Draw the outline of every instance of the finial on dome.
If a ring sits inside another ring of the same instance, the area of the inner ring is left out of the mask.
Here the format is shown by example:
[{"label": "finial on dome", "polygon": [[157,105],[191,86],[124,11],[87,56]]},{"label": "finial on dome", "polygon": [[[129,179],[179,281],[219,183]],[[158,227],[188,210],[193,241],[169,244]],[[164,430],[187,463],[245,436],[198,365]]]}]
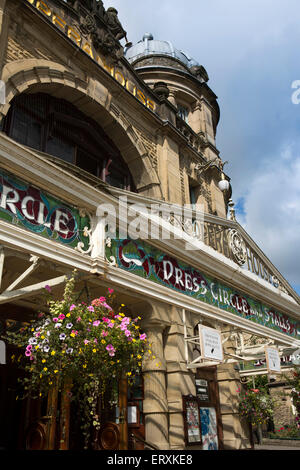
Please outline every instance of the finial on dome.
[{"label": "finial on dome", "polygon": [[153,40],[154,38],[152,34],[153,33],[146,32],[148,33],[145,33],[143,37],[143,41],[147,40],[145,39],[149,40]]}]

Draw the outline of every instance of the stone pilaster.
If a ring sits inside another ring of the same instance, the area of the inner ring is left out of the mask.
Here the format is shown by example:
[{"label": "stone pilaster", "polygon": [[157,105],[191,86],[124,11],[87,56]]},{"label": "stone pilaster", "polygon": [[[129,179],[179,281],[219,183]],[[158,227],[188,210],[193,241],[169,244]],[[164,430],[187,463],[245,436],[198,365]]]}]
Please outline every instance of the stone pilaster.
[{"label": "stone pilaster", "polygon": [[[223,428],[224,449],[246,449],[251,447],[249,439],[249,431],[247,425],[242,423],[238,412],[239,394],[237,390],[241,387],[239,372],[232,363],[230,364],[220,364],[217,369],[217,378],[219,389],[220,405],[220,409]],[[226,348],[227,352],[234,352],[229,341],[228,340]]]},{"label": "stone pilaster", "polygon": [[151,351],[155,358],[146,360],[143,367],[144,373],[144,395],[143,410],[145,417],[145,435],[146,441],[153,445],[161,450],[169,449],[168,434],[168,405],[166,393],[166,367],[163,350],[163,333],[164,325],[152,324],[147,323],[144,329],[147,335],[148,340],[151,345]]},{"label": "stone pilaster", "polygon": [[167,368],[167,396],[169,412],[169,435],[170,449],[179,450],[185,448],[183,410],[182,395],[195,394],[195,389],[193,373],[188,370],[186,366],[183,323],[182,318],[182,309],[172,308],[172,324],[168,332],[165,347],[165,356]]}]

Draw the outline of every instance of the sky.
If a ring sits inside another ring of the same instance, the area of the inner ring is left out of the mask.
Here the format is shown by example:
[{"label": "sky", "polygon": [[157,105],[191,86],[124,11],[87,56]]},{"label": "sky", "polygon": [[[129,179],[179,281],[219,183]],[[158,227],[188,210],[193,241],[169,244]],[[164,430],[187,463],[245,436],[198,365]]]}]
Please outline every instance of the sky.
[{"label": "sky", "polygon": [[217,147],[223,161],[230,161],[224,168],[230,178],[233,190],[232,198],[236,205],[237,219],[295,290],[300,294],[300,59],[300,15],[299,0],[186,0],[154,0],[148,2],[133,0],[104,0],[104,7],[114,6],[119,12],[119,18],[127,33],[128,41],[135,43],[143,38],[144,32],[151,32],[155,39],[171,41],[177,49],[185,51],[206,69],[210,79],[208,84],[218,97],[221,115],[217,133]]}]

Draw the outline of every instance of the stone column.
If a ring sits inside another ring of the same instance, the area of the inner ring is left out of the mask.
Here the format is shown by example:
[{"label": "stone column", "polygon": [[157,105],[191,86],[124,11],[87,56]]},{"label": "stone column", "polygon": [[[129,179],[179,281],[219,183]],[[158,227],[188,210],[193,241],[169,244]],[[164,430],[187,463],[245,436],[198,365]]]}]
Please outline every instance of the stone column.
[{"label": "stone column", "polygon": [[143,367],[144,375],[144,395],[143,410],[145,417],[145,440],[156,447],[161,450],[165,450],[169,449],[168,434],[168,406],[166,394],[166,366],[163,351],[163,339],[162,335],[165,325],[147,323],[143,329],[146,332],[148,341],[152,344],[151,348],[152,354],[156,359],[146,359]]}]

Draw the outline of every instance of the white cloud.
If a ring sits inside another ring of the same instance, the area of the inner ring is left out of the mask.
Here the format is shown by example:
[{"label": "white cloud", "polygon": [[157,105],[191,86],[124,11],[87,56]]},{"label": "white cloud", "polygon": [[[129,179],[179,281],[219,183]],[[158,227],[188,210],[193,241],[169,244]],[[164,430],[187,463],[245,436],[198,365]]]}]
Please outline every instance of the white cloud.
[{"label": "white cloud", "polygon": [[300,272],[299,268],[300,262],[300,174],[300,142],[286,144],[278,157],[261,163],[255,176],[249,184],[249,189],[244,202],[245,218],[243,218],[243,225],[246,230],[286,279],[293,285],[300,285]]}]

